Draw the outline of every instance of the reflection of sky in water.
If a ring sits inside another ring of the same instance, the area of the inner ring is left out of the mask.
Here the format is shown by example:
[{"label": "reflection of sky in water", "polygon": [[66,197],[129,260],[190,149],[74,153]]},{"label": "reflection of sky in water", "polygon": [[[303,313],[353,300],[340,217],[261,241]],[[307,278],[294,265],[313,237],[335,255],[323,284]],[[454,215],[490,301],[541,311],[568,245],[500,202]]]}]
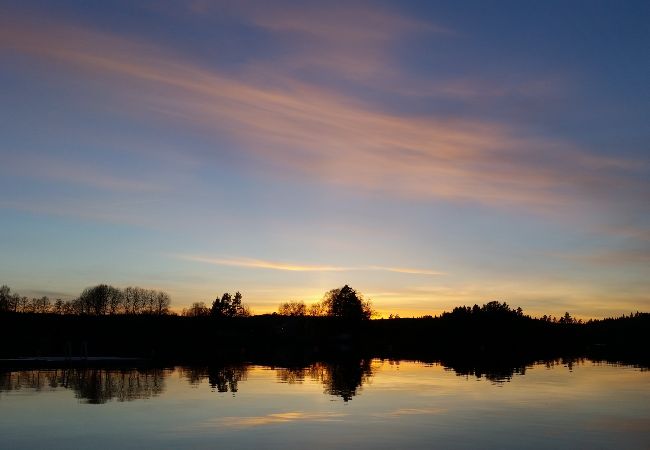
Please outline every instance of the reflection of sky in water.
[{"label": "reflection of sky in water", "polygon": [[[586,448],[600,447],[647,448],[650,443],[650,373],[633,368],[581,362],[572,367],[536,365],[527,368],[524,375],[514,375],[509,381],[498,382],[473,375],[460,375],[439,365],[375,360],[366,364],[338,365],[315,364],[301,369],[235,366],[227,368],[180,368],[158,372],[108,371],[95,370],[83,374],[45,371],[4,374],[0,396],[0,430],[3,448],[249,448],[344,448],[354,444],[354,448],[545,447]],[[88,396],[95,399],[104,395],[101,406],[88,401]]]}]

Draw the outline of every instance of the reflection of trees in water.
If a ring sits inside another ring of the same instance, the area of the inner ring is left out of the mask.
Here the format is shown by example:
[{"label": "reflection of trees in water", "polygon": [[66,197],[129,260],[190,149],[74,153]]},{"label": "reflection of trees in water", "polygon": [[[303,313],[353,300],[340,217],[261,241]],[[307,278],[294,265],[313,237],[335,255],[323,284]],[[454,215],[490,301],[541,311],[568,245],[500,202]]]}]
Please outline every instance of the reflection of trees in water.
[{"label": "reflection of trees in water", "polygon": [[371,360],[350,360],[324,363],[316,363],[304,368],[285,368],[277,369],[277,378],[282,382],[292,384],[297,383],[301,383],[308,377],[323,384],[325,388],[324,392],[327,394],[342,397],[345,402],[351,400],[357,393],[363,384],[369,381],[373,374]]},{"label": "reflection of trees in water", "polygon": [[587,359],[583,357],[579,358],[562,358],[551,360],[547,360],[543,361],[547,369],[562,365],[561,366],[567,367],[571,372],[575,366],[584,365]]},{"label": "reflection of trees in water", "polygon": [[31,389],[39,391],[46,389],[64,388],[73,390],[76,397],[86,403],[101,404],[114,399],[121,402],[148,398],[158,395],[164,391],[165,387],[164,380],[168,373],[165,369],[127,370],[112,370],[92,368],[71,368],[67,369],[43,370],[31,370],[7,372],[0,372],[0,391],[8,391],[24,389]]},{"label": "reflection of trees in water", "polygon": [[515,375],[525,375],[527,367],[525,366],[492,366],[488,367],[484,366],[477,366],[461,364],[455,364],[450,367],[445,363],[443,363],[446,370],[453,370],[456,374],[456,375],[465,377],[474,376],[478,379],[483,378],[494,383],[499,383],[508,382]]},{"label": "reflection of trees in water", "polygon": [[509,362],[497,361],[440,361],[440,364],[444,366],[446,370],[453,370],[458,376],[483,378],[494,383],[501,383],[510,381],[516,375],[525,375],[527,370],[536,365],[542,365],[549,369],[561,366],[566,367],[570,372],[576,366],[583,365],[588,359],[581,357],[572,357],[568,358],[561,358],[537,360]]},{"label": "reflection of trees in water", "polygon": [[[0,392],[27,389],[39,391],[63,388],[74,390],[76,398],[86,403],[101,404],[114,399],[121,402],[148,398],[161,394],[165,389],[165,378],[174,370],[170,369],[125,369],[71,368],[69,369],[0,371]],[[323,385],[325,394],[341,397],[346,402],[351,400],[358,392],[376,374],[377,364],[399,364],[399,360],[378,360],[360,359],[331,362],[317,362],[305,367],[274,368],[279,382],[294,384],[310,379]],[[534,366],[551,368],[564,367],[569,370],[592,360],[585,358],[560,358],[554,359],[512,362],[494,361],[466,361],[435,360],[430,362],[454,371],[457,376],[483,378],[494,383],[507,382],[516,375],[525,375],[527,370]],[[177,367],[179,375],[191,385],[197,385],[207,380],[212,389],[219,392],[238,392],[238,382],[247,380],[249,366],[245,364],[223,366]],[[607,364],[618,365],[613,362],[603,362]]]},{"label": "reflection of trees in water", "polygon": [[246,365],[229,365],[231,366],[213,367],[215,366],[203,367],[182,367],[178,368],[180,375],[186,379],[190,385],[198,385],[206,379],[213,390],[220,392],[229,392],[236,393],[238,390],[238,382],[247,380],[248,368]]},{"label": "reflection of trees in water", "polygon": [[276,368],[276,374],[278,381],[282,383],[293,384],[299,384],[305,381],[308,371],[308,367],[291,367],[289,368]]}]

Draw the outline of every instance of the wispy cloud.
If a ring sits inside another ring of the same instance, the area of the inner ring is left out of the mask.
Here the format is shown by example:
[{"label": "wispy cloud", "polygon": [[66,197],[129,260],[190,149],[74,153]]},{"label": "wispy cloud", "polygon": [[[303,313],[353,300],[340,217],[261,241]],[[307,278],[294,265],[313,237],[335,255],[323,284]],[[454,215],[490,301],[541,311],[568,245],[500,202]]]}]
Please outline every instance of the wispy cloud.
[{"label": "wispy cloud", "polygon": [[33,178],[69,184],[76,184],[97,189],[109,191],[142,193],[161,192],[168,189],[162,184],[117,174],[113,167],[104,167],[76,161],[57,159],[43,155],[34,156],[20,155],[10,156],[8,151],[0,170],[8,175]]},{"label": "wispy cloud", "polygon": [[449,28],[420,20],[415,17],[403,15],[398,11],[377,5],[371,6],[367,4],[344,2],[330,2],[326,4],[313,4],[290,8],[280,8],[263,1],[258,1],[253,8],[243,2],[235,6],[233,13],[241,15],[259,26],[276,31],[286,31],[315,36],[322,41],[338,42],[342,45],[353,43],[365,43],[368,47],[373,42],[383,42],[394,41],[398,35],[416,32],[430,32],[444,34],[454,34]]},{"label": "wispy cloud", "polygon": [[396,9],[369,2],[330,1],[325,4],[303,2],[299,4],[287,2],[241,1],[237,2],[201,2],[189,5],[190,11],[203,17],[230,15],[251,25],[272,34],[275,38],[292,44],[285,46],[282,56],[274,55],[274,65],[287,72],[305,69],[315,69],[344,78],[367,81],[400,74],[399,64],[391,64],[394,44],[401,38],[418,34],[433,34],[445,37],[454,36],[454,32],[446,27],[403,14]]},{"label": "wispy cloud", "polygon": [[386,271],[391,272],[408,274],[429,275],[433,276],[442,275],[446,275],[445,272],[414,268],[398,267],[372,266],[369,266],[366,268],[362,268],[359,270],[371,270]]},{"label": "wispy cloud", "polygon": [[622,248],[598,250],[589,252],[575,253],[563,253],[556,255],[564,259],[591,264],[610,266],[624,266],[637,265],[648,268],[650,274],[650,246],[647,242],[643,242],[639,247],[633,248]]},{"label": "wispy cloud", "polygon": [[159,228],[163,221],[163,217],[143,213],[155,201],[134,199],[121,202],[99,202],[91,198],[68,198],[64,196],[56,198],[55,202],[50,199],[36,199],[29,197],[16,200],[6,200],[0,199],[0,208],[4,208],[36,214],[41,214],[55,216],[81,218],[87,220],[154,229]]},{"label": "wispy cloud", "polygon": [[394,75],[399,72],[398,66],[390,63],[392,59],[391,51],[394,44],[399,38],[417,33],[434,33],[444,35],[452,35],[451,31],[447,28],[402,15],[395,11],[384,9],[378,5],[363,7],[352,5],[348,2],[307,7],[280,9],[263,1],[254,8],[243,8],[240,13],[254,24],[277,34],[283,34],[292,39],[300,39],[301,45],[294,48],[282,61],[283,65],[291,69],[314,68],[331,72],[347,78],[368,80]]},{"label": "wispy cloud", "polygon": [[260,269],[264,269],[295,272],[333,272],[356,271],[384,271],[407,274],[435,276],[444,275],[444,272],[422,269],[398,267],[376,266],[341,266],[288,263],[248,258],[229,258],[209,257],[197,255],[174,255],[179,259],[198,262],[215,265]]},{"label": "wispy cloud", "polygon": [[267,269],[285,271],[308,272],[325,272],[353,270],[349,267],[344,267],[324,265],[315,265],[293,264],[246,258],[216,258],[188,255],[177,255],[181,259],[216,265],[238,267]]},{"label": "wispy cloud", "polygon": [[248,77],[231,77],[212,69],[208,70],[153,46],[109,35],[72,27],[54,26],[32,29],[6,21],[0,32],[3,45],[42,57],[64,61],[81,72],[89,71],[94,78],[108,82],[108,87],[124,95],[129,109],[146,115],[159,114],[169,122],[198,127],[218,140],[226,137],[240,144],[239,148],[270,175],[282,173],[343,187],[383,192],[398,196],[471,201],[500,206],[515,206],[548,211],[580,205],[585,196],[595,199],[601,193],[615,191],[645,196],[647,187],[621,175],[632,168],[624,161],[612,163],[611,159],[588,154],[566,143],[523,134],[502,123],[444,116],[410,117],[377,110],[362,102],[333,91],[284,76],[270,82]]}]

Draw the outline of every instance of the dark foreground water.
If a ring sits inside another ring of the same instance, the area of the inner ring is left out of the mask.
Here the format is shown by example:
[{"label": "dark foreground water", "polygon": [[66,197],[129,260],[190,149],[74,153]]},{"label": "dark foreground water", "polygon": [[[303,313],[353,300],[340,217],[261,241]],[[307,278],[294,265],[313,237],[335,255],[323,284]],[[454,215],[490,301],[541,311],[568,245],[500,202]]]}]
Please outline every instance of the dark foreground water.
[{"label": "dark foreground water", "polygon": [[62,449],[145,448],[193,449],[214,448],[234,449],[407,448],[650,448],[650,372],[638,368],[580,360],[540,363],[523,367],[484,370],[405,361],[357,361],[318,363],[305,367],[285,368],[251,365],[216,367],[179,367],[164,369],[76,369],[0,371],[0,449],[58,448]]}]

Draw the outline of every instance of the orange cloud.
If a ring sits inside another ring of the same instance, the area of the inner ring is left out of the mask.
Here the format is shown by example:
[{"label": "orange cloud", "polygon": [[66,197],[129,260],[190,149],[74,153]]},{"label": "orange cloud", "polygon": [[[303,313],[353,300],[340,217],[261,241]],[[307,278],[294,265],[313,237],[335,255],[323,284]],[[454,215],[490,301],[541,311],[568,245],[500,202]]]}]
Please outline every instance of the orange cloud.
[{"label": "orange cloud", "polygon": [[445,275],[444,272],[413,268],[397,267],[372,266],[371,266],[366,269],[371,270],[387,271],[391,272],[408,274],[425,275],[430,275],[434,276],[441,275]]},{"label": "orange cloud", "polygon": [[392,267],[378,266],[365,266],[351,267],[324,265],[316,265],[294,264],[247,258],[215,258],[193,255],[176,255],[180,259],[216,265],[239,267],[268,269],[273,270],[303,272],[331,272],[354,271],[385,271],[399,273],[419,275],[443,275],[443,272],[413,268]]},{"label": "orange cloud", "polygon": [[212,258],[199,256],[185,255],[180,255],[179,258],[186,260],[206,263],[208,264],[239,267],[269,269],[274,270],[304,272],[343,271],[350,270],[350,268],[324,265],[301,265],[276,262],[246,258]]}]

